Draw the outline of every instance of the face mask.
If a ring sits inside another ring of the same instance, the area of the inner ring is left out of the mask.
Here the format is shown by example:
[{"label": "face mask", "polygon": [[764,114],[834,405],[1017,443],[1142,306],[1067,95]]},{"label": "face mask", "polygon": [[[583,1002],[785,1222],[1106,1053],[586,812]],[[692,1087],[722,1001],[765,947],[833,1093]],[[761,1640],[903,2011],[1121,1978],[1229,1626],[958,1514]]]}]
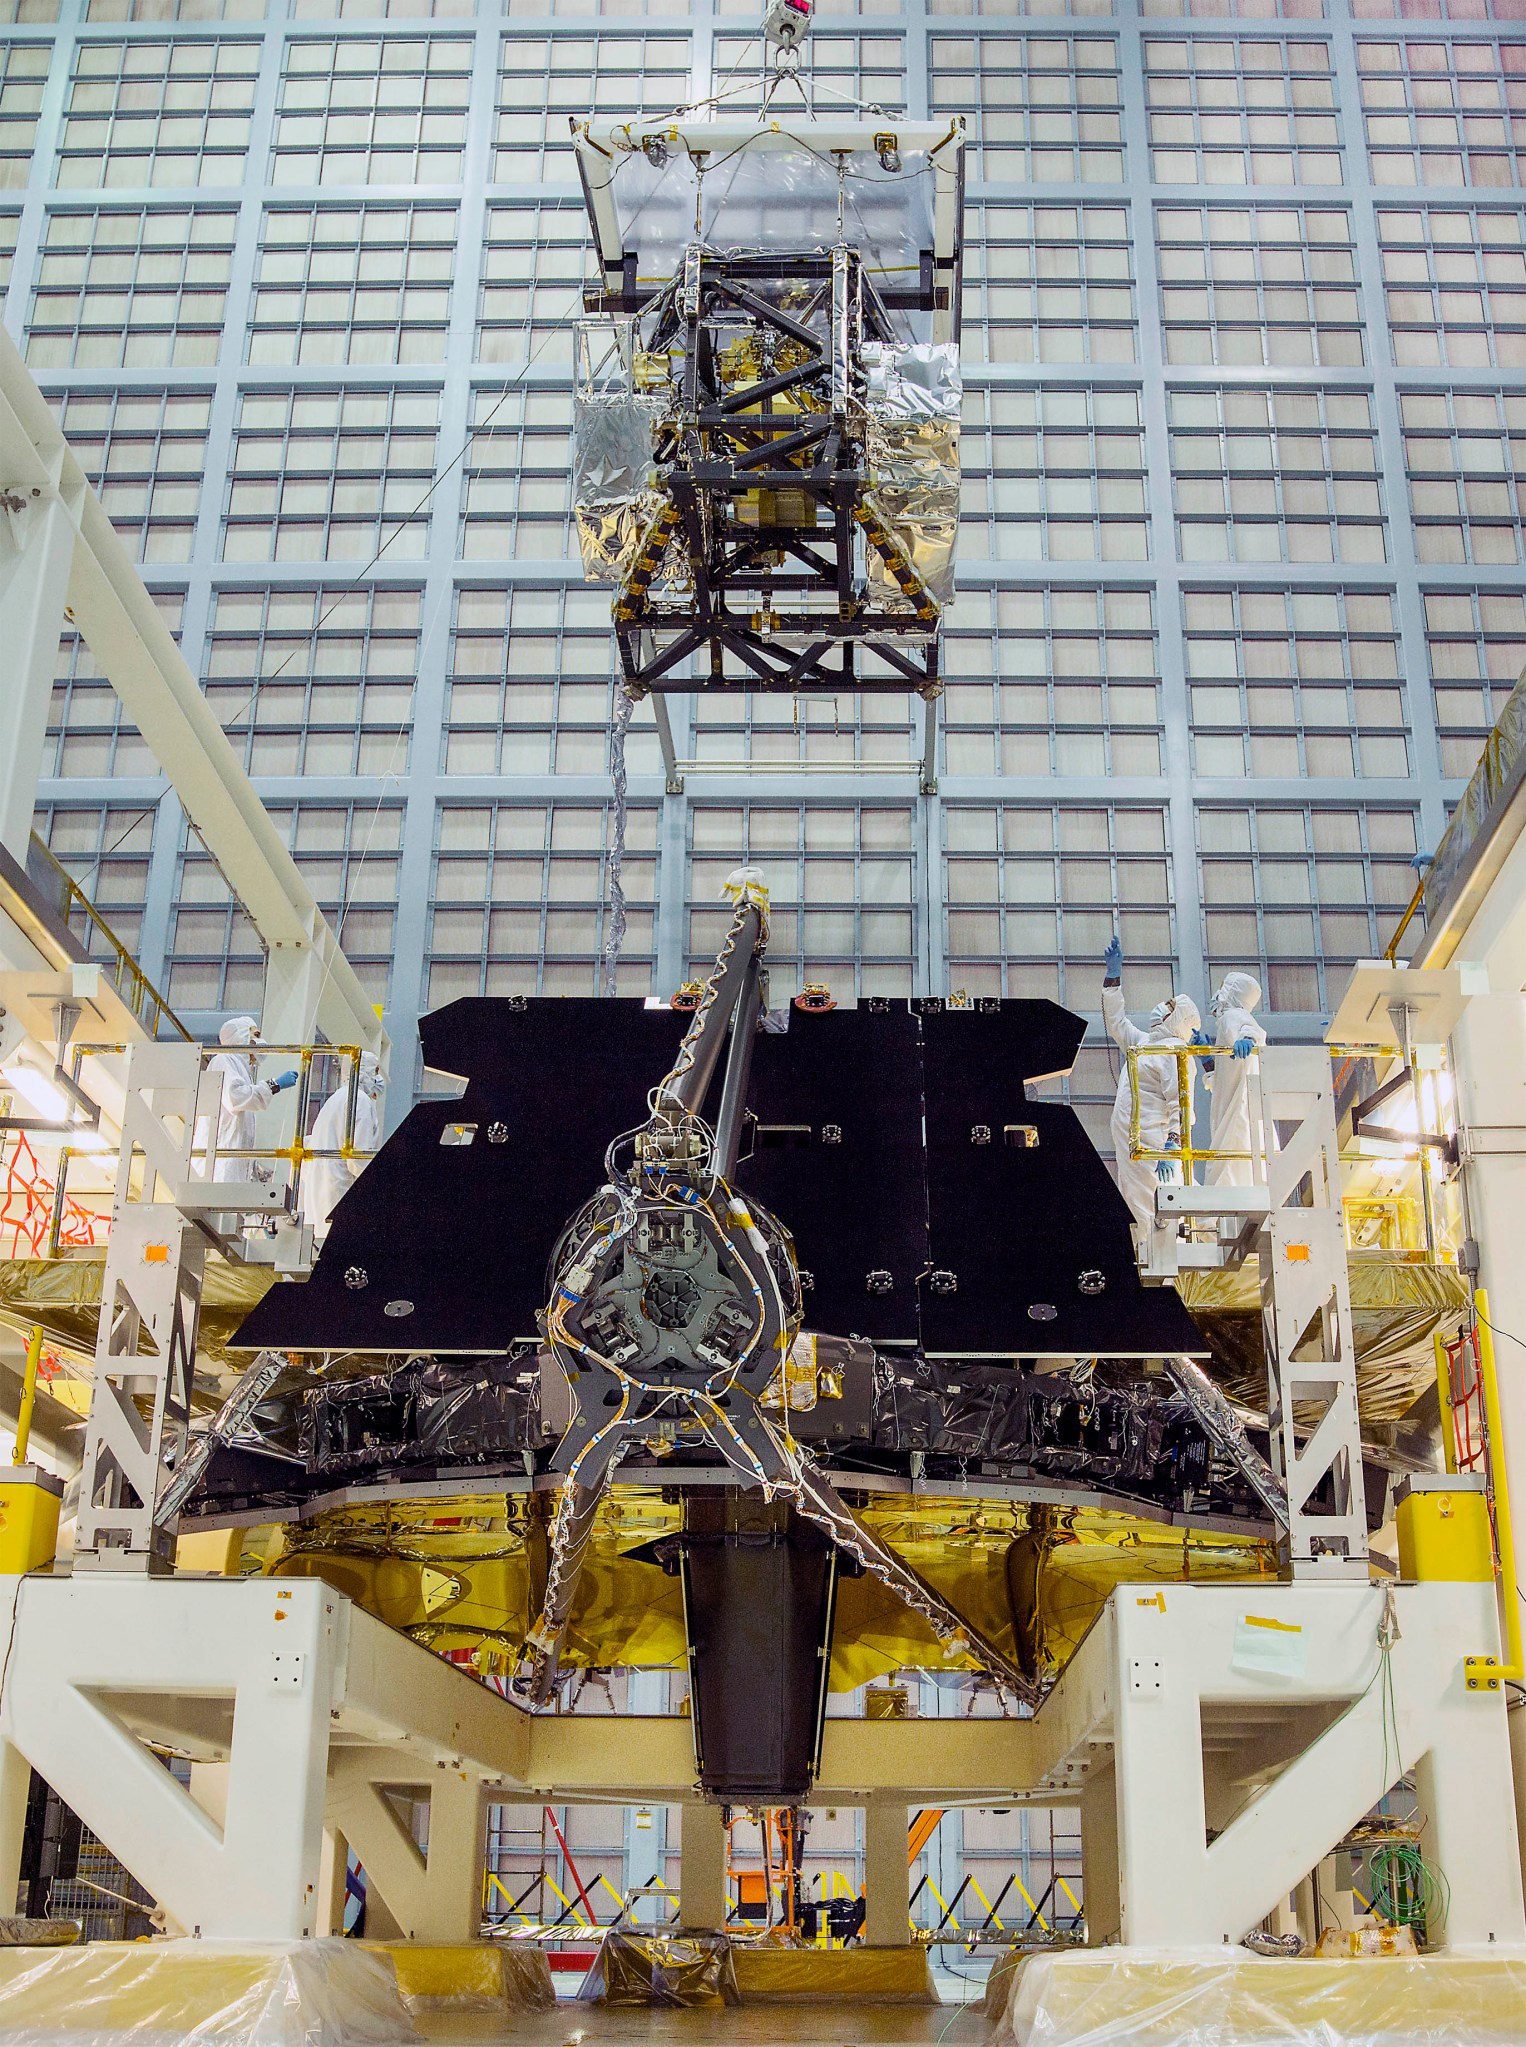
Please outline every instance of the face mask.
[{"label": "face mask", "polygon": [[1150,1011],[1149,1022],[1154,1027],[1160,1027],[1171,1014],[1175,1006],[1174,998],[1159,1003]]}]

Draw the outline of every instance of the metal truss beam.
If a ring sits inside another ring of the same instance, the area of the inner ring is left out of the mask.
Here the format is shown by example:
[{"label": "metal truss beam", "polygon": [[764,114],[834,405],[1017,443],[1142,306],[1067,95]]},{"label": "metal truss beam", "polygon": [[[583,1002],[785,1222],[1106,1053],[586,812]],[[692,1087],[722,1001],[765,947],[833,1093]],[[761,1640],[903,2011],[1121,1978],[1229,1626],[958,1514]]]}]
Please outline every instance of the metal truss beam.
[{"label": "metal truss beam", "polygon": [[[254,788],[10,336],[0,331],[0,483],[26,481],[25,516],[54,556],[61,521],[73,552],[67,580],[68,615],[170,780],[189,819],[256,928],[269,957],[266,1035],[307,1040],[316,1025],[331,1041],[380,1048],[381,1032],[375,1010]],[[50,692],[56,632],[42,673]],[[4,793],[7,818],[22,800],[12,789]]]}]

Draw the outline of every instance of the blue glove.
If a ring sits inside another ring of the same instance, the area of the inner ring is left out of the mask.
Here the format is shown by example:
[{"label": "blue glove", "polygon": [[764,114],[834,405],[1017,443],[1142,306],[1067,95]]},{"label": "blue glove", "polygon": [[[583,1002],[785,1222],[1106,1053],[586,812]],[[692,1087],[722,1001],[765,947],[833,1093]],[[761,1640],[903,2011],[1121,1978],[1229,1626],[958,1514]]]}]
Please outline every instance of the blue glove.
[{"label": "blue glove", "polygon": [[1104,963],[1106,974],[1109,979],[1116,979],[1120,977],[1123,960],[1123,953],[1120,938],[1115,934],[1109,943],[1104,954]]},{"label": "blue glove", "polygon": [[1190,1042],[1193,1047],[1206,1048],[1211,1046],[1213,1041],[1205,1031],[1198,1029],[1193,1032]]},{"label": "blue glove", "polygon": [[1420,851],[1413,856],[1409,863],[1412,869],[1418,873],[1423,874],[1428,867],[1434,863],[1434,854],[1427,851]]},{"label": "blue glove", "polygon": [[1253,1055],[1257,1049],[1255,1040],[1249,1036],[1243,1036],[1235,1041],[1233,1048],[1233,1059],[1238,1060],[1244,1060]]},{"label": "blue glove", "polygon": [[1156,1176],[1158,1181],[1162,1183],[1168,1182],[1171,1178],[1174,1170],[1173,1162],[1163,1159],[1156,1162]]},{"label": "blue glove", "polygon": [[290,1069],[277,1076],[271,1083],[273,1093],[277,1093],[295,1084],[299,1078],[297,1069]]}]

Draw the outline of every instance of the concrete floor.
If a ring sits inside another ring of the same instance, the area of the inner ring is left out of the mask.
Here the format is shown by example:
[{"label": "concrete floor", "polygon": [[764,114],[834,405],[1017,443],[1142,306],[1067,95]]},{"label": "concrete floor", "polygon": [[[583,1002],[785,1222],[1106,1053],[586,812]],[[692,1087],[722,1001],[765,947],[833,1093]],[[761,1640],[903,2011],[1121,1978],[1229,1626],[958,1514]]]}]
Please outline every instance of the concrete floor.
[{"label": "concrete floor", "polygon": [[414,2025],[435,2047],[489,2047],[489,2043],[511,2040],[515,2047],[940,2047],[974,2047],[989,2037],[978,1993],[971,2004],[926,2006],[824,2001],[806,2006],[754,2005],[712,2010],[667,2010],[563,2004],[551,2012],[517,2015],[509,2023],[489,2014],[443,2013],[416,2015]]}]

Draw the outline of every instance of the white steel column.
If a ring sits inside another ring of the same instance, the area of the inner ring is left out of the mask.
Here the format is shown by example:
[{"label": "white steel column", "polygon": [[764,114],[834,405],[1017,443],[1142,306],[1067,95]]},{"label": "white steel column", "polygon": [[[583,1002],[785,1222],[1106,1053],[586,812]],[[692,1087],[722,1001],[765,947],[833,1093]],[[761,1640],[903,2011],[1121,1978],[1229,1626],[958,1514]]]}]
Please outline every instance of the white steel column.
[{"label": "white steel column", "polygon": [[[74,550],[74,522],[56,493],[34,497],[17,491],[7,474],[0,474],[0,648],[4,649],[5,684],[0,690],[0,843],[24,866],[31,829]],[[0,431],[0,470],[7,470],[4,433]]]},{"label": "white steel column", "polygon": [[726,1924],[728,1902],[726,1880],[726,1834],[720,1807],[707,1803],[696,1802],[683,1805],[680,1826],[680,1923],[684,1928],[719,1930]]},{"label": "white steel column", "polygon": [[903,1946],[910,1943],[908,1863],[908,1808],[904,1803],[873,1800],[865,1806],[864,1834],[865,1848],[866,1944],[872,1947]]}]

